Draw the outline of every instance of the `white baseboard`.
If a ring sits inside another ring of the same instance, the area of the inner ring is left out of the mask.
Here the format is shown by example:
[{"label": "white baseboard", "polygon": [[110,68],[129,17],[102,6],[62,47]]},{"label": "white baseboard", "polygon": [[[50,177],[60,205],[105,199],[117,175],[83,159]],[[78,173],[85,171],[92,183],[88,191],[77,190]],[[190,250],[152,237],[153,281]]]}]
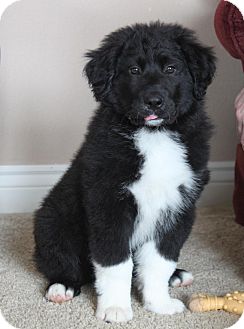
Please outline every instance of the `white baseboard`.
[{"label": "white baseboard", "polygon": [[[50,189],[59,179],[63,174],[67,168],[67,165],[28,165],[26,166],[0,166],[0,213],[14,213],[31,212],[38,208],[43,197],[47,194]],[[230,161],[225,162],[210,162],[209,166],[211,174],[211,179],[203,194],[199,203],[203,206],[221,204],[231,204],[232,200],[232,196],[234,176],[234,162]]]},{"label": "white baseboard", "polygon": [[24,166],[0,166],[0,213],[14,213],[31,212],[38,208],[42,199],[63,174],[67,168],[67,165],[28,165]]},{"label": "white baseboard", "polygon": [[210,182],[205,188],[199,201],[200,206],[228,205],[232,205],[232,198],[234,186],[234,161],[224,161],[222,162],[209,162],[210,178]]}]

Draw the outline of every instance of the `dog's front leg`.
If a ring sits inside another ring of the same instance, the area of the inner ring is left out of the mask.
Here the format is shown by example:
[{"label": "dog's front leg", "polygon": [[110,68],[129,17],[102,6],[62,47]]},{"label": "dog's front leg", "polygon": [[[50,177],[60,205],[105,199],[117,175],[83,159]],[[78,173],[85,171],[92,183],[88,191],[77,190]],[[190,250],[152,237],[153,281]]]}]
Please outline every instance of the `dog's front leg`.
[{"label": "dog's front leg", "polygon": [[129,195],[123,199],[116,199],[110,194],[110,199],[108,194],[102,194],[103,199],[101,203],[101,207],[90,207],[89,220],[90,227],[89,244],[90,255],[93,263],[95,276],[95,285],[98,297],[96,314],[97,318],[101,319],[108,322],[123,322],[131,320],[133,315],[131,305],[131,287],[133,263],[131,258],[130,245],[129,241],[132,233],[134,223],[135,211],[133,200]]},{"label": "dog's front leg", "polygon": [[185,309],[184,305],[180,300],[171,298],[168,291],[168,282],[176,267],[176,263],[172,260],[167,259],[161,255],[156,246],[155,241],[149,241],[144,244],[137,252],[135,256],[135,260],[137,265],[136,276],[138,287],[141,290],[144,306],[147,310],[161,314],[169,314],[180,313]]},{"label": "dog's front leg", "polygon": [[95,273],[96,279],[95,284],[98,297],[97,302],[97,307],[96,314],[97,318],[101,319],[107,322],[122,322],[131,320],[133,315],[131,305],[131,285],[132,271],[133,265],[131,257],[121,263],[116,265],[107,266],[103,266],[98,264],[94,261]]}]

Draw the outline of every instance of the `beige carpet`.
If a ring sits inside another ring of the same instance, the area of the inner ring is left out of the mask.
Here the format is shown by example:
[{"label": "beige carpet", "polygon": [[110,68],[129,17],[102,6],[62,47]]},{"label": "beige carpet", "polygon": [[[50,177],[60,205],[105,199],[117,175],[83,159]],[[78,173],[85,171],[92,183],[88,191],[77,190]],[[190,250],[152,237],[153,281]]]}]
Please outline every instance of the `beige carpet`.
[{"label": "beige carpet", "polygon": [[[81,294],[72,301],[62,305],[56,305],[46,302],[43,298],[46,283],[44,279],[35,269],[32,259],[33,246],[32,225],[32,215],[10,215],[0,216],[0,308],[4,316],[14,327],[32,329],[36,328],[40,329],[57,328],[61,329],[102,328],[123,328],[148,329],[155,328],[174,329],[207,328],[221,329],[229,327],[238,320],[238,316],[221,311],[197,314],[193,314],[189,311],[174,316],[162,316],[145,311],[136,297],[133,297],[133,303],[134,319],[126,324],[108,324],[95,320],[94,311],[96,298],[93,288],[89,286],[84,287]],[[198,210],[198,217],[192,233],[182,252],[180,260],[180,266],[193,272],[195,279],[194,284],[190,287],[171,289],[171,295],[186,302],[193,292],[208,292],[214,294],[224,294],[230,291],[244,289],[244,228],[234,223],[232,211],[228,209],[211,209]]]}]

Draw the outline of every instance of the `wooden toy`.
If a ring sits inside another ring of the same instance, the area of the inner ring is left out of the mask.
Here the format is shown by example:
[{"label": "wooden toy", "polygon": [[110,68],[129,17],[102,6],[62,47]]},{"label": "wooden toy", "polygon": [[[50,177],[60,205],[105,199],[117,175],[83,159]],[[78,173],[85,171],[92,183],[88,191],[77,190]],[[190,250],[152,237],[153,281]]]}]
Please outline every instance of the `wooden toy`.
[{"label": "wooden toy", "polygon": [[205,294],[198,294],[192,295],[192,296],[189,303],[189,309],[193,312],[201,312],[212,311],[223,310],[228,312],[237,314],[241,315],[244,310],[244,291],[240,292],[241,291],[235,291],[232,293],[228,293],[224,296],[213,296]]}]

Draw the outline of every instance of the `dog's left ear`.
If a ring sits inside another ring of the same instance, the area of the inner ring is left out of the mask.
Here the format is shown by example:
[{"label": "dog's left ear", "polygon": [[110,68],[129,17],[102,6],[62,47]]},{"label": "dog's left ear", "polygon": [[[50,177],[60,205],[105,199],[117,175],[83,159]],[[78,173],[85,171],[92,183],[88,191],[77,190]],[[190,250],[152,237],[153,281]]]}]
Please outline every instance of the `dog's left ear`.
[{"label": "dog's left ear", "polygon": [[179,38],[179,43],[183,52],[193,80],[194,86],[194,91],[193,89],[194,97],[198,100],[202,100],[206,92],[208,85],[211,83],[215,73],[216,67],[216,58],[213,51],[211,47],[207,47],[200,44],[197,40],[194,35],[191,31],[187,31],[184,35]]}]

